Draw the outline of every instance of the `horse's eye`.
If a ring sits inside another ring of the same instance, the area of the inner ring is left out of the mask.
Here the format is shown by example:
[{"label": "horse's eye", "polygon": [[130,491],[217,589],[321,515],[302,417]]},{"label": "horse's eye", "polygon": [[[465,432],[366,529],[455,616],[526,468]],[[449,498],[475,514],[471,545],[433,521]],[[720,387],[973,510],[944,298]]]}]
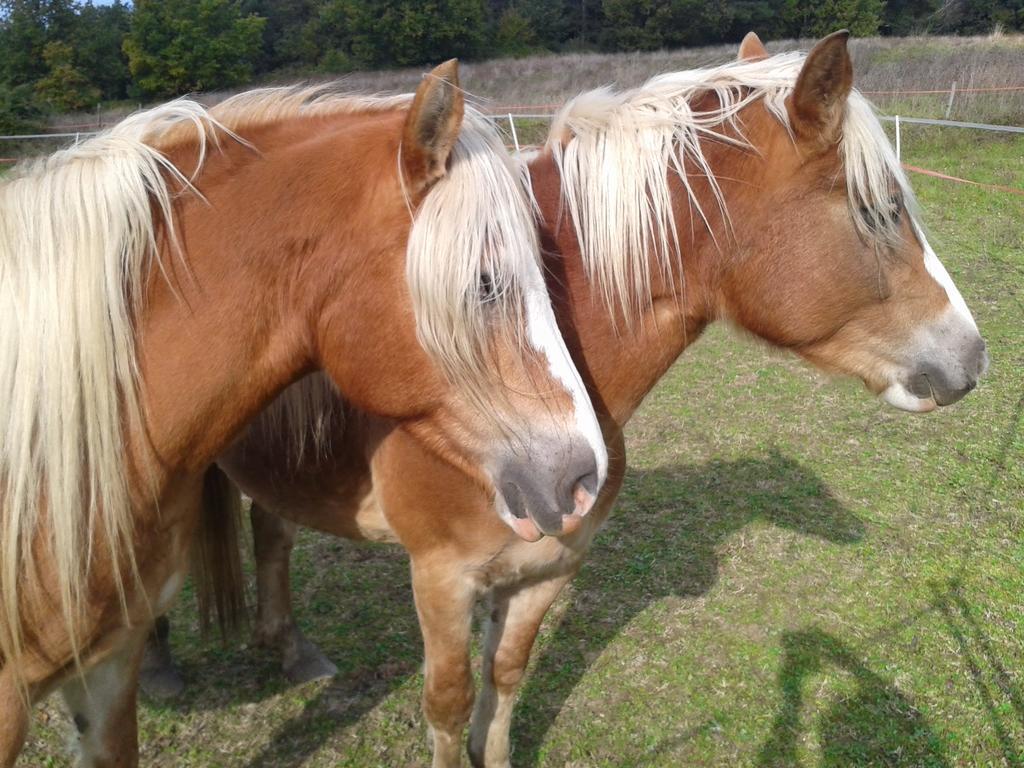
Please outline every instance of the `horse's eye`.
[{"label": "horse's eye", "polygon": [[861,217],[868,222],[871,227],[877,229],[889,222],[894,223],[899,222],[903,212],[903,207],[902,202],[897,196],[890,199],[888,206],[885,210],[876,210],[864,205],[859,206],[859,212]]},{"label": "horse's eye", "polygon": [[493,301],[496,297],[496,289],[492,275],[486,272],[480,274],[478,290],[481,302],[488,302]]}]

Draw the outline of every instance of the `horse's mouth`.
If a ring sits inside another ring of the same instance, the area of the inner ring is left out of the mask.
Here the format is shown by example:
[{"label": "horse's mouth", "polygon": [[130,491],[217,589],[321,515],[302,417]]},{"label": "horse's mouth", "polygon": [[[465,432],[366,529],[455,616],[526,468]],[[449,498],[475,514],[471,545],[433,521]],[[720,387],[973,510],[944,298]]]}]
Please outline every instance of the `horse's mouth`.
[{"label": "horse's mouth", "polygon": [[500,517],[519,537],[528,542],[536,542],[545,535],[523,508],[510,508],[500,495],[496,500]]}]

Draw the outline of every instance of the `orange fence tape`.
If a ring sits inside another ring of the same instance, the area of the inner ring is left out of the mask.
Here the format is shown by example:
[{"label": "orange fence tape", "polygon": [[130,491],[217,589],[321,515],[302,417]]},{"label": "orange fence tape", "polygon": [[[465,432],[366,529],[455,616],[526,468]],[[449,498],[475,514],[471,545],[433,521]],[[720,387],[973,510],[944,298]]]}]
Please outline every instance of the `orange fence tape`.
[{"label": "orange fence tape", "polygon": [[[1010,92],[1024,92],[1024,85],[1014,85],[1010,86],[976,87],[955,88],[933,89],[870,90],[862,90],[861,93],[868,95],[937,95],[953,93],[960,94]],[[511,105],[502,105],[486,108],[489,113],[499,115],[511,112],[532,110],[537,111],[545,110],[554,111],[563,105],[560,104],[538,104],[532,105],[515,104]]]},{"label": "orange fence tape", "polygon": [[[990,190],[1024,196],[1024,189],[1017,188],[1001,185],[985,183],[961,178],[935,171],[903,163],[902,166],[905,170],[915,173],[952,182],[970,185]],[[0,164],[13,164],[19,161],[13,158],[0,158]],[[510,145],[508,148],[513,149]]]},{"label": "orange fence tape", "polygon": [[1019,195],[1024,195],[1024,189],[1017,188],[1000,185],[984,183],[957,177],[903,163],[902,167],[906,170],[923,175],[964,184],[980,187],[994,191],[999,191]]},{"label": "orange fence tape", "polygon": [[1004,92],[1019,92],[1024,91],[1024,85],[1016,86],[978,87],[969,88],[943,89],[917,89],[895,90],[864,90],[860,92],[867,95],[918,95],[947,94],[954,93],[958,94]]}]

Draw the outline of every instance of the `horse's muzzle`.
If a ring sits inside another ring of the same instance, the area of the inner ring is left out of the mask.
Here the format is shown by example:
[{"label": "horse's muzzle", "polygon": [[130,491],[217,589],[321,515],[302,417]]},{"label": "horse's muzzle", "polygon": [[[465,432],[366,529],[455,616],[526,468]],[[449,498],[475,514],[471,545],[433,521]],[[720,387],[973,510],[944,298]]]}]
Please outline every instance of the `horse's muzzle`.
[{"label": "horse's muzzle", "polygon": [[570,534],[578,528],[583,518],[593,506],[600,488],[597,462],[591,447],[581,440],[571,444],[567,455],[545,458],[537,456],[528,461],[512,463],[502,471],[497,483],[498,506],[503,505],[507,514],[503,516],[517,534],[528,540],[535,540],[542,535],[557,536]]}]

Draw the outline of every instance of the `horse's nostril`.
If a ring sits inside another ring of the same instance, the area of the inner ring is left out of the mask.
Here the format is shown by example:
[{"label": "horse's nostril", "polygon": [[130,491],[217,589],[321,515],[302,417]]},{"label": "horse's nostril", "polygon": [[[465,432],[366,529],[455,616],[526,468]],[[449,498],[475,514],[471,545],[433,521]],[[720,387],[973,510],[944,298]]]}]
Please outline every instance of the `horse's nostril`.
[{"label": "horse's nostril", "polygon": [[596,467],[589,472],[581,476],[577,480],[576,485],[582,488],[588,494],[592,497],[597,496],[598,480]]},{"label": "horse's nostril", "polygon": [[560,485],[558,492],[558,504],[561,515],[585,514],[591,507],[598,491],[598,474],[596,458],[589,446],[579,446],[574,453],[573,459],[566,468],[564,485]]},{"label": "horse's nostril", "polygon": [[521,490],[517,484],[513,482],[506,482],[502,484],[503,495],[506,505],[514,517],[524,519],[527,517],[526,503]]},{"label": "horse's nostril", "polygon": [[977,357],[978,362],[977,369],[977,374],[979,378],[987,373],[989,367],[990,361],[986,346],[983,340],[980,343],[980,348]]},{"label": "horse's nostril", "polygon": [[924,399],[934,398],[935,396],[931,382],[926,372],[921,372],[916,375],[910,380],[908,388],[915,396]]},{"label": "horse's nostril", "polygon": [[584,515],[592,508],[596,500],[598,483],[596,471],[595,471],[579,477],[573,487],[574,488],[573,495],[574,506],[569,514]]}]

